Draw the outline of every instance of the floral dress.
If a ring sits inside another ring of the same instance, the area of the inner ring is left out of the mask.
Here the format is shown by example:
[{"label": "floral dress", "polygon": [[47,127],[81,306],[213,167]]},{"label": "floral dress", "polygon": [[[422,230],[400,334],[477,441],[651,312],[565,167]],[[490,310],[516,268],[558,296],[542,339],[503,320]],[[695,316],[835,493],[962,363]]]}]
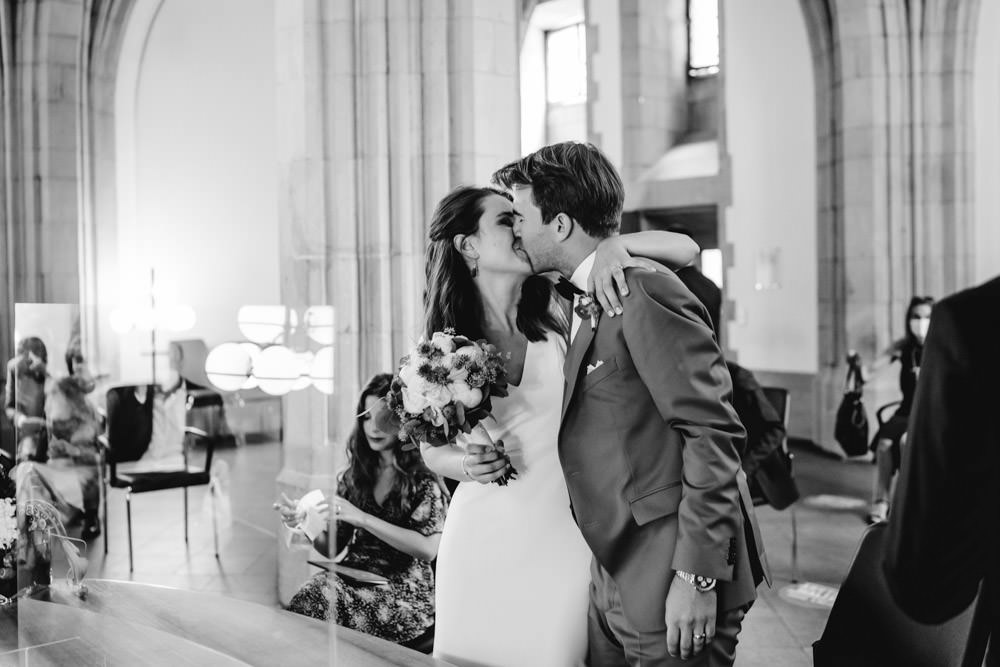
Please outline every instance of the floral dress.
[{"label": "floral dress", "polygon": [[[413,557],[390,546],[365,530],[357,529],[347,555],[340,564],[381,575],[389,580],[389,585],[377,586],[357,583],[328,572],[317,573],[294,596],[289,606],[291,611],[323,620],[330,620],[330,597],[336,595],[336,621],[338,625],[398,643],[405,642],[419,636],[434,623],[434,574],[430,562]],[[362,511],[393,524],[428,536],[443,532],[445,505],[441,488],[433,478],[424,478],[413,490],[412,512],[403,514],[395,490],[380,507],[370,495],[357,505]]]}]

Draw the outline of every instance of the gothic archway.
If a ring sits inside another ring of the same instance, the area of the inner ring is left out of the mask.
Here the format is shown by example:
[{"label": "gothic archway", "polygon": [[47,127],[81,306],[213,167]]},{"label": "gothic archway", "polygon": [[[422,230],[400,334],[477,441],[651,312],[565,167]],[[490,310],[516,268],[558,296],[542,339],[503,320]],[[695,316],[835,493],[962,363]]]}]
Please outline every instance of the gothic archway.
[{"label": "gothic archway", "polygon": [[[844,353],[854,347],[870,360],[901,334],[902,310],[911,295],[925,293],[941,296],[969,284],[972,218],[971,68],[978,0],[882,0],[875,9],[840,0],[801,0],[812,47],[817,85],[817,167],[820,183],[817,206],[819,277],[819,372],[816,382],[817,433],[820,444],[832,449],[833,413],[841,392]],[[874,386],[874,403],[892,395],[892,386]]]}]

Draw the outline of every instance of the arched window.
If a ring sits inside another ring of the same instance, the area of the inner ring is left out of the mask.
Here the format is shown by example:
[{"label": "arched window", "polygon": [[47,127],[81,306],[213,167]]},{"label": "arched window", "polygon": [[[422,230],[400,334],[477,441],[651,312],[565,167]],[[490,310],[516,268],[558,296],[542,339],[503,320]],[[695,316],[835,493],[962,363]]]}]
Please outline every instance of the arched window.
[{"label": "arched window", "polygon": [[719,72],[719,19],[718,14],[719,0],[688,0],[688,76],[697,78],[713,76]]},{"label": "arched window", "polygon": [[586,42],[586,26],[581,22],[560,29],[547,31],[545,35],[546,76],[547,100],[549,104],[571,105],[585,102],[587,95]]}]

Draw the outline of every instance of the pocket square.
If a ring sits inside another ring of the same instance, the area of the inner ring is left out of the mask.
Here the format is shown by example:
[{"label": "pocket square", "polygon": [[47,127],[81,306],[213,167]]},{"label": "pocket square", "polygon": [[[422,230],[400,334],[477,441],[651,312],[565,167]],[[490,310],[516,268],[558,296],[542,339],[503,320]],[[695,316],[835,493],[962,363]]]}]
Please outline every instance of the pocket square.
[{"label": "pocket square", "polygon": [[603,365],[605,361],[601,360],[593,364],[587,366],[587,371],[586,371],[588,375]]}]

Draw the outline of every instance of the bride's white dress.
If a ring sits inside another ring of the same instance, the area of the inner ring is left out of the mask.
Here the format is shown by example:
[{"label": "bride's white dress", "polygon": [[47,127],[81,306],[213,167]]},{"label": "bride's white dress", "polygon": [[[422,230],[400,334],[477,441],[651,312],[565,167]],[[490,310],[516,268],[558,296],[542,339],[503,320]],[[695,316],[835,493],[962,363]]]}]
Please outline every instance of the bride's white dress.
[{"label": "bride's white dress", "polygon": [[559,667],[585,663],[591,554],[571,516],[568,496],[557,452],[563,390],[564,342],[553,334],[547,340],[528,344],[521,383],[504,398],[494,400],[494,420],[482,422],[495,440],[501,439],[520,476],[505,487],[468,482],[460,485],[449,508],[437,559],[435,656],[461,666],[525,667],[532,665]]}]

